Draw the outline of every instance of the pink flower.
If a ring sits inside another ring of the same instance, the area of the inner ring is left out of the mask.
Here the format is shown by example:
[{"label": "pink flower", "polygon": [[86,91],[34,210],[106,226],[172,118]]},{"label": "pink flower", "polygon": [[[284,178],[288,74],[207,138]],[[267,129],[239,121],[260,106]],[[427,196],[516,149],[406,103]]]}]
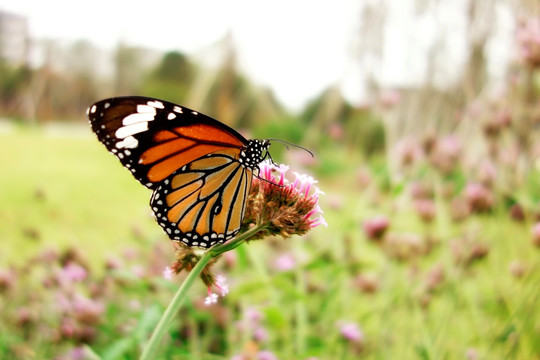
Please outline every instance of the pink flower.
[{"label": "pink flower", "polygon": [[379,215],[372,218],[364,220],[363,225],[363,229],[365,234],[369,239],[373,240],[377,240],[381,239],[389,227],[389,221],[387,217],[383,215]]},{"label": "pink flower", "polygon": [[279,271],[289,271],[295,268],[296,264],[296,260],[292,254],[281,254],[274,262],[274,267]]},{"label": "pink flower", "polygon": [[268,333],[265,328],[264,328],[260,326],[256,328],[255,328],[253,332],[253,336],[254,340],[260,343],[265,342],[268,338]]},{"label": "pink flower", "polygon": [[168,266],[164,269],[163,273],[163,277],[168,280],[171,280],[174,273],[174,271]]},{"label": "pink flower", "polygon": [[250,307],[245,310],[244,316],[248,321],[250,323],[259,323],[261,320],[263,316],[261,312],[256,309],[252,307]]},{"label": "pink flower", "polygon": [[423,155],[423,151],[420,143],[416,139],[410,138],[403,138],[396,143],[394,147],[394,152],[399,164],[403,166],[409,166],[417,162]]},{"label": "pink flower", "polygon": [[6,270],[0,269],[0,291],[8,289],[10,289],[16,281],[15,273],[11,270]]},{"label": "pink flower", "polygon": [[218,295],[209,291],[209,293],[207,297],[205,299],[204,303],[205,305],[209,305],[217,303],[218,297]]},{"label": "pink flower", "polygon": [[85,269],[82,267],[74,263],[70,262],[62,269],[61,276],[69,281],[74,282],[79,282],[83,280],[87,277],[87,273]]},{"label": "pink flower", "polygon": [[466,187],[465,191],[465,195],[467,199],[472,210],[479,212],[488,211],[493,207],[495,201],[493,192],[485,186],[479,183],[469,183]]},{"label": "pink flower", "polygon": [[253,180],[247,211],[244,220],[244,225],[255,224],[266,224],[265,229],[253,236],[250,240],[257,239],[272,235],[280,235],[287,238],[294,234],[303,235],[312,228],[321,225],[328,226],[322,215],[323,211],[319,208],[319,196],[324,193],[316,186],[317,182],[311,176],[295,173],[295,180],[291,182],[285,177],[289,167],[285,165],[276,165],[266,160],[259,164],[259,177]]},{"label": "pink flower", "polygon": [[72,303],[73,307],[73,311],[76,316],[80,322],[88,324],[94,324],[99,322],[103,313],[105,308],[103,303],[91,299],[77,293],[74,298]]},{"label": "pink flower", "polygon": [[392,89],[391,90],[387,90],[380,94],[380,96],[379,100],[381,104],[384,108],[388,108],[393,107],[397,105],[401,102],[401,94],[398,90]]},{"label": "pink flower", "polygon": [[531,228],[532,240],[533,244],[539,247],[540,247],[540,222],[538,222]]},{"label": "pink flower", "polygon": [[278,359],[275,354],[272,353],[272,352],[265,350],[264,350],[257,353],[257,360],[278,360]]},{"label": "pink flower", "polygon": [[364,340],[364,335],[358,324],[351,322],[345,322],[347,323],[342,323],[340,326],[340,334],[347,340],[353,343],[362,343]]},{"label": "pink flower", "polygon": [[532,18],[523,22],[517,30],[516,37],[519,47],[519,56],[524,63],[531,67],[535,67],[540,66],[540,19],[536,18]]},{"label": "pink flower", "polygon": [[[229,287],[227,283],[226,284],[226,280],[225,276],[221,275],[217,275],[215,279],[213,284],[220,292],[222,297],[226,296],[229,292]],[[209,305],[217,303],[219,296],[218,294],[212,292],[211,288],[212,287],[208,286],[208,295],[205,299],[204,303],[206,304],[204,305]]]},{"label": "pink flower", "polygon": [[430,222],[435,218],[436,212],[436,207],[434,202],[430,199],[423,199],[419,200],[416,200],[414,204],[417,212],[421,219],[425,222]]}]

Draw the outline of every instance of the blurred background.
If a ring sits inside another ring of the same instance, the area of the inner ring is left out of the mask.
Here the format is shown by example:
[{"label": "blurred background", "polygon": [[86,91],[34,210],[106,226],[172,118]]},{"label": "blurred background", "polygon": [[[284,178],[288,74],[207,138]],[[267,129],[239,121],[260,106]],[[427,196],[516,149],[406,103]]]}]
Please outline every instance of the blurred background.
[{"label": "blurred background", "polygon": [[540,5],[537,0],[277,1],[262,3],[244,1],[95,1],[85,4],[64,1],[0,0],[0,308],[0,359],[135,359],[184,276],[166,280],[162,272],[174,259],[173,246],[153,219],[148,203],[150,194],[99,143],[87,125],[86,107],[103,98],[124,95],[151,96],[188,106],[226,123],[251,138],[278,138],[306,147],[316,156],[275,144],[271,150],[274,159],[315,177],[325,195],[319,200],[329,227],[317,227],[302,239],[270,239],[243,246],[223,257],[215,269],[228,277],[231,293],[210,308],[203,304],[207,289],[197,283],[162,347],[159,359],[540,359],[540,130]]}]

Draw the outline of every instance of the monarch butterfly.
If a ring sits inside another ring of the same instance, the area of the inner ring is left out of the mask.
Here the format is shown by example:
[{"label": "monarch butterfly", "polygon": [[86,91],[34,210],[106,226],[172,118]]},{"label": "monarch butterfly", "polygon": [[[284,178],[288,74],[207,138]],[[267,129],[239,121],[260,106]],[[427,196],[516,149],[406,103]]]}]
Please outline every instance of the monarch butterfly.
[{"label": "monarch butterfly", "polygon": [[153,98],[129,96],[102,100],[89,107],[87,111],[91,126],[98,138],[142,184],[153,190],[150,203],[157,221],[171,239],[192,247],[208,248],[233,238],[239,231],[246,209],[247,197],[251,187],[253,172],[264,159],[268,157],[269,140],[247,140],[235,130],[212,118],[182,106]]}]

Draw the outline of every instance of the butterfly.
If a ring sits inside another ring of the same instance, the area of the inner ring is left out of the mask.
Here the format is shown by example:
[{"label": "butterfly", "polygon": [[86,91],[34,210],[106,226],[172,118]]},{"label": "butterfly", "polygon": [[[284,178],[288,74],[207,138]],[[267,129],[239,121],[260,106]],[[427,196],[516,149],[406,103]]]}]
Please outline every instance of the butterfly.
[{"label": "butterfly", "polygon": [[270,140],[248,140],[232,128],[210,117],[185,107],[161,100],[145,97],[129,96],[105,99],[90,106],[87,111],[91,127],[101,143],[145,186],[153,190],[150,205],[157,221],[171,239],[192,247],[209,248],[233,238],[240,230],[246,209],[247,199],[251,187],[253,175],[259,164],[269,156]]}]

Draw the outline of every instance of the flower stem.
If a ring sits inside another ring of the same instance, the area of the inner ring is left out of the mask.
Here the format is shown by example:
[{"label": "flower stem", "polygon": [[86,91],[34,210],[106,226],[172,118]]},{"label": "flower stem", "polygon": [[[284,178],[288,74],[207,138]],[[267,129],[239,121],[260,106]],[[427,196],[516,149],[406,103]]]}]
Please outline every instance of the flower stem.
[{"label": "flower stem", "polygon": [[186,278],[174,296],[161,318],[159,322],[154,330],[150,339],[146,345],[139,360],[148,360],[153,359],[158,346],[166,333],[171,320],[176,314],[182,305],[188,291],[196,279],[208,264],[211,259],[227,251],[234,249],[240,245],[263,228],[265,226],[257,225],[224,244],[218,245],[212,248],[203,255],[192,270],[188,274]]},{"label": "flower stem", "polygon": [[208,251],[213,254],[212,257],[218,256],[223,253],[234,249],[243,243],[252,236],[263,229],[266,226],[260,224],[253,227],[245,232],[240,234],[233,239],[223,244],[217,245],[212,248]]},{"label": "flower stem", "polygon": [[158,324],[154,330],[150,339],[143,351],[140,360],[146,360],[155,359],[154,353],[156,352],[157,348],[168,329],[169,324],[171,320],[176,314],[180,308],[185,298],[188,291],[197,277],[202,271],[213,257],[212,252],[206,252],[200,259],[192,270],[188,275],[174,296],[161,318]]}]

